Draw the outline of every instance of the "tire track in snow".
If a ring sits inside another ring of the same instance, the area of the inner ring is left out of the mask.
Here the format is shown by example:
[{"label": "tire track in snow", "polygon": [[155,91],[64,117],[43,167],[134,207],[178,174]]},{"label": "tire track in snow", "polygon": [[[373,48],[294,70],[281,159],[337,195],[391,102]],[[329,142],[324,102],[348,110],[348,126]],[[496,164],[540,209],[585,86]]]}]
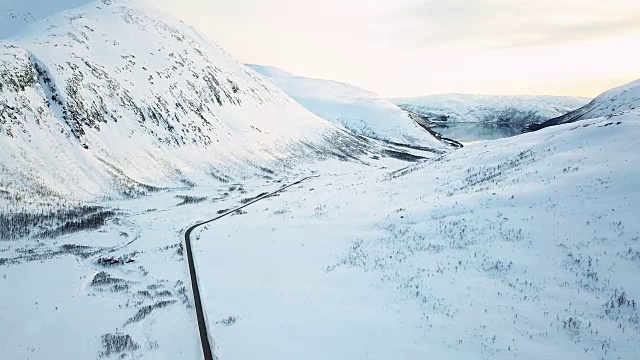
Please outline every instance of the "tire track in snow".
[{"label": "tire track in snow", "polygon": [[250,205],[257,202],[281,192],[310,178],[319,177],[319,175],[312,175],[304,178],[288,185],[284,186],[277,190],[259,197],[243,205],[228,211],[212,219],[202,222],[196,224],[187,229],[185,233],[185,246],[187,257],[194,302],[195,306],[199,333],[204,357],[205,360],[213,360],[217,359],[213,354],[207,329],[204,312],[202,304],[192,252],[190,236],[193,230],[201,226],[212,222],[229,215]]}]

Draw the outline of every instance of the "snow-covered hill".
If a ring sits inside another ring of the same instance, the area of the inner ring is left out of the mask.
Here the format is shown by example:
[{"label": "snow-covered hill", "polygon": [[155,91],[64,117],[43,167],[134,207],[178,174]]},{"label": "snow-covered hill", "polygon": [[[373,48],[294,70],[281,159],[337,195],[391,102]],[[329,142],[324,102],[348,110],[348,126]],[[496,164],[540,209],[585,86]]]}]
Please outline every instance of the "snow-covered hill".
[{"label": "snow-covered hill", "polygon": [[[193,232],[195,262],[214,353],[219,360],[271,359],[536,359],[569,360],[636,359],[640,345],[640,283],[637,276],[640,263],[640,197],[637,140],[640,135],[640,108],[614,116],[566,124],[510,138],[474,144],[420,164],[387,163],[388,169],[333,160],[314,165],[321,175]],[[182,245],[184,228],[240,205],[262,193],[278,189],[283,185],[254,178],[235,183],[158,192],[142,199],[105,201],[97,204],[118,211],[101,228],[50,237],[0,242],[0,346],[3,359],[202,359]]]},{"label": "snow-covered hill", "polygon": [[438,159],[383,174],[367,169],[336,179],[325,176],[310,181],[302,191],[272,200],[267,209],[249,209],[250,224],[238,217],[201,232],[203,239],[223,238],[229,241],[204,241],[198,244],[200,257],[207,259],[206,272],[219,275],[205,280],[202,286],[212,294],[207,308],[212,319],[222,319],[231,314],[239,320],[230,328],[224,324],[215,325],[220,359],[428,359],[552,359],[557,360],[636,359],[640,348],[640,282],[636,281],[640,263],[639,170],[640,153],[635,150],[640,130],[640,111],[561,126],[505,139],[473,144]]},{"label": "snow-covered hill", "polygon": [[301,77],[275,67],[247,64],[254,70],[262,75],[310,111],[320,117],[345,127],[353,133],[392,142],[423,146],[438,146],[437,140],[420,126],[404,111],[386,100],[371,92],[346,83]]},{"label": "snow-covered hill", "polygon": [[121,0],[44,2],[28,0],[2,3],[0,33],[8,37],[0,42],[0,167],[2,171],[0,190],[13,196],[22,191],[32,191],[55,196],[71,196],[83,198],[114,193],[143,193],[150,189],[228,177],[231,168],[238,167],[266,175],[286,161],[326,153],[348,155],[360,146],[348,133],[310,113],[270,83],[259,76],[188,26],[138,1]]},{"label": "snow-covered hill", "polygon": [[455,94],[444,94],[427,96],[389,99],[391,102],[406,110],[417,114],[429,120],[439,122],[495,122],[521,124],[545,120],[565,114],[586,104],[590,99],[581,97],[547,96],[509,96],[487,95]]},{"label": "snow-covered hill", "polygon": [[574,122],[580,120],[609,116],[626,111],[633,110],[640,107],[640,78],[630,83],[607,91],[600,95],[584,106],[561,116],[553,118],[541,123],[534,123],[527,126],[527,130],[534,131],[550,126]]}]

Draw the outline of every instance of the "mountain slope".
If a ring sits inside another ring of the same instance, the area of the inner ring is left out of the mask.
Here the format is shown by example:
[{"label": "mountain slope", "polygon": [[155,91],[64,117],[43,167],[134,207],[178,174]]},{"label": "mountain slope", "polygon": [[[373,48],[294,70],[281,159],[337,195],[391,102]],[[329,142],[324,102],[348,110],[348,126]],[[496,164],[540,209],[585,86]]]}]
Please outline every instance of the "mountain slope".
[{"label": "mountain slope", "polygon": [[342,130],[310,113],[279,90],[186,25],[139,2],[126,0],[72,1],[54,8],[60,12],[43,11],[44,17],[38,19],[38,2],[29,0],[4,9],[3,18],[11,17],[15,20],[4,33],[14,35],[0,42],[0,166],[3,174],[0,187],[5,192],[35,191],[56,196],[90,197],[104,194],[145,192],[149,189],[228,177],[231,169],[240,167],[261,172],[287,159],[294,161],[309,154],[349,152],[350,143],[358,148],[358,143]]},{"label": "mountain slope", "polygon": [[600,95],[584,106],[576,110],[563,115],[538,124],[531,124],[526,127],[526,131],[535,131],[547,127],[561,124],[574,122],[580,120],[609,116],[618,113],[635,109],[640,107],[640,78],[630,83],[607,91]]},{"label": "mountain slope", "polygon": [[457,94],[443,94],[427,96],[389,99],[392,103],[396,104],[401,108],[415,113],[432,121],[465,122],[483,122],[524,123],[544,120],[564,114],[587,103],[590,99],[579,97],[544,96],[509,96],[487,95]]},{"label": "mountain slope", "polygon": [[204,239],[219,238],[227,241],[203,241],[198,245],[206,273],[219,275],[202,280],[202,287],[212,295],[206,305],[210,319],[225,319],[232,313],[238,320],[230,331],[225,323],[214,325],[220,359],[517,359],[636,359],[640,345],[640,282],[636,281],[640,259],[639,180],[640,153],[635,149],[640,132],[640,110],[609,118],[600,118],[488,142],[472,144],[439,159],[392,171],[353,167],[352,172],[336,178],[325,176],[311,180],[295,194],[275,198],[268,208],[250,211],[251,221],[235,217],[201,232]]},{"label": "mountain slope", "polygon": [[435,138],[415,123],[410,116],[397,107],[373,93],[349,84],[333,81],[308,78],[295,75],[274,67],[248,64],[248,66],[266,78],[310,111],[320,117],[344,127],[356,134],[398,143],[405,143],[413,145],[437,147],[441,146]]},{"label": "mountain slope", "polygon": [[35,23],[41,19],[63,11],[69,10],[89,3],[96,0],[67,0],[45,1],[23,0],[3,0],[0,4],[0,38],[6,38],[18,34],[26,27],[31,24]]}]

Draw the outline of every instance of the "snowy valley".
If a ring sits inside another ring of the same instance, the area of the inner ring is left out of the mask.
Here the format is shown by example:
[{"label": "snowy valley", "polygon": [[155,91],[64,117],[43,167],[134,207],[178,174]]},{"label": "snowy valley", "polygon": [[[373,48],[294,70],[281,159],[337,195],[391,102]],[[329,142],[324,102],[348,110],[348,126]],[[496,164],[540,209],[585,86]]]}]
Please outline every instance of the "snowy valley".
[{"label": "snowy valley", "polygon": [[[272,67],[242,64],[193,28],[137,0],[70,0],[45,5],[33,0],[0,4],[0,211],[0,344],[3,359],[208,359],[201,340],[204,325],[213,360],[271,359],[637,359],[640,355],[640,223],[640,154],[635,147],[640,136],[639,81],[611,90],[590,102],[587,98],[446,96],[425,101],[385,100],[373,93],[344,83],[300,77]],[[419,124],[442,119],[459,121],[534,123],[528,133],[497,140],[472,142],[459,149]],[[189,233],[190,248],[184,234],[191,226],[212,220]],[[194,272],[201,304],[194,300]]]},{"label": "snowy valley", "polygon": [[545,96],[508,96],[486,95],[456,94],[443,94],[409,98],[395,98],[389,100],[406,111],[421,118],[434,130],[448,137],[466,143],[484,140],[491,140],[518,135],[526,129],[528,124],[540,123],[556,117],[564,115],[586,104],[591,99],[580,97]]}]

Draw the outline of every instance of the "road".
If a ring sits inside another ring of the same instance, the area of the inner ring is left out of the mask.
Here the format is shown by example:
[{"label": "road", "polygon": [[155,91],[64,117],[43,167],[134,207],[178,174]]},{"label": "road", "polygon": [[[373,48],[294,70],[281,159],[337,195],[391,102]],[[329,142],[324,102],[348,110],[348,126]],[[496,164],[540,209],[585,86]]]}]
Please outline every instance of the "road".
[{"label": "road", "polygon": [[190,235],[198,227],[212,222],[229,215],[238,210],[240,210],[254,203],[286,190],[288,188],[297,185],[310,178],[318,177],[318,175],[309,176],[288,185],[284,186],[277,190],[259,197],[243,205],[228,211],[214,218],[194,225],[187,229],[185,233],[185,246],[187,257],[194,302],[195,307],[199,333],[204,357],[205,360],[215,360],[210,343],[210,338],[208,333],[198,284],[198,280],[193,258]]}]

